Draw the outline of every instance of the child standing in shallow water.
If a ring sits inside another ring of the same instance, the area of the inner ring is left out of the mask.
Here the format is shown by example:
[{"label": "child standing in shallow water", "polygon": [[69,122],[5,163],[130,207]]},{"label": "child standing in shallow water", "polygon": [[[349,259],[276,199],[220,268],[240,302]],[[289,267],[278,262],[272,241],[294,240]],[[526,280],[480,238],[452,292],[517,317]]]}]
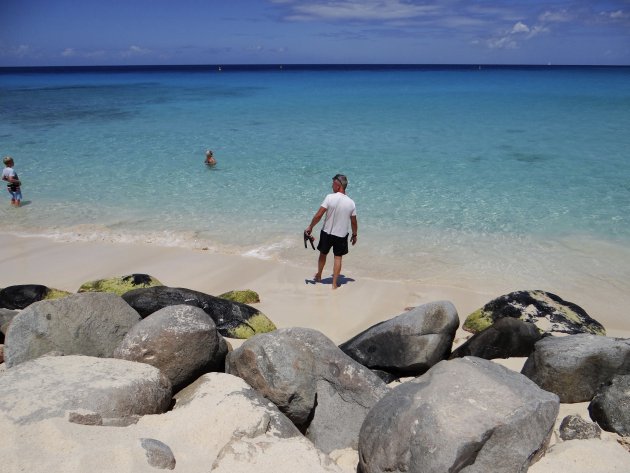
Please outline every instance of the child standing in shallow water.
[{"label": "child standing in shallow water", "polygon": [[20,204],[22,199],[21,188],[21,184],[17,175],[17,174],[13,168],[14,164],[14,160],[9,156],[7,156],[2,159],[5,166],[2,172],[2,180],[7,182],[7,188],[11,196],[11,204],[17,207],[21,205]]}]

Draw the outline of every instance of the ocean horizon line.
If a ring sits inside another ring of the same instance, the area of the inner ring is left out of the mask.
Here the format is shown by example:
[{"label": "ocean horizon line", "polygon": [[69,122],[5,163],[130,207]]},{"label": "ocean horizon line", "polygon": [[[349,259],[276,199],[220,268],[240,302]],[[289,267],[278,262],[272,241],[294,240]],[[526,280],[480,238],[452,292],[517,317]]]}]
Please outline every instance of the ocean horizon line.
[{"label": "ocean horizon line", "polygon": [[433,64],[386,64],[369,63],[343,64],[339,63],[319,64],[299,63],[301,64],[266,63],[264,64],[195,64],[147,65],[107,65],[21,66],[0,66],[0,73],[38,73],[47,72],[51,73],[68,72],[159,72],[171,71],[192,72],[205,72],[209,71],[226,72],[268,72],[281,70],[292,71],[392,71],[471,70],[487,69],[496,70],[575,70],[630,69],[630,65],[612,65],[548,64],[495,64],[491,63]]}]

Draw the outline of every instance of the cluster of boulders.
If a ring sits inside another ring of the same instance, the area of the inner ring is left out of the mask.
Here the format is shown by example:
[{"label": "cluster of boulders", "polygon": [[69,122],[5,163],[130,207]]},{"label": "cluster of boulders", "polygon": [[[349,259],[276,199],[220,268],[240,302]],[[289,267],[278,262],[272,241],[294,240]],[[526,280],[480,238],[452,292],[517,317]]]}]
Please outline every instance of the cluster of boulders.
[{"label": "cluster of boulders", "polygon": [[[559,431],[563,440],[599,437],[601,428],[623,435],[630,434],[630,340],[592,334],[596,321],[582,313],[580,323],[573,315],[578,307],[541,291],[530,291],[536,298],[545,298],[547,308],[524,306],[520,312],[512,310],[526,299],[520,291],[512,304],[507,296],[484,308],[484,317],[494,321],[453,351],[453,344],[460,321],[456,308],[449,301],[438,301],[417,307],[367,329],[339,346],[319,331],[303,328],[275,328],[270,320],[251,306],[187,289],[165,287],[148,276],[135,275],[124,282],[145,285],[122,292],[82,292],[51,300],[39,289],[38,301],[0,312],[6,370],[0,374],[0,456],[7,471],[107,471],[150,471],[166,469],[189,472],[394,472],[523,472],[544,455],[562,403],[588,402],[593,423],[576,416],[564,419]],[[528,357],[520,374],[490,359]],[[248,338],[234,350],[224,337]],[[19,291],[14,287],[0,290],[0,302]]]}]

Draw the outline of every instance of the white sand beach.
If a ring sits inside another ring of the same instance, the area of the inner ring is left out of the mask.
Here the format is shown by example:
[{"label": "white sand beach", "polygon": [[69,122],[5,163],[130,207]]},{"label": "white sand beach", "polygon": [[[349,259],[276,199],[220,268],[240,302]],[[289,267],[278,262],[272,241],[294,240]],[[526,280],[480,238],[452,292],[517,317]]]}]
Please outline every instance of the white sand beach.
[{"label": "white sand beach", "polygon": [[402,313],[407,307],[442,299],[452,300],[462,315],[477,309],[496,295],[482,291],[476,292],[457,288],[424,286],[410,282],[384,281],[353,276],[351,266],[341,272],[349,279],[339,290],[332,291],[331,284],[312,284],[311,279],[315,269],[316,255],[313,251],[313,268],[304,268],[250,257],[216,254],[208,251],[140,245],[113,244],[89,242],[57,242],[47,238],[0,235],[0,263],[12,269],[0,275],[0,287],[17,284],[35,283],[73,292],[83,283],[91,280],[134,273],[148,273],[168,286],[183,287],[215,295],[234,289],[252,289],[259,293],[261,301],[256,307],[270,317],[278,327],[298,326],[318,329],[338,344],[374,324]]},{"label": "white sand beach", "polygon": [[[0,233],[0,287],[18,284],[35,283],[73,292],[83,283],[91,280],[134,273],[148,273],[170,287],[184,287],[215,295],[234,289],[252,289],[259,293],[261,300],[256,306],[279,327],[305,327],[317,329],[339,344],[374,324],[400,314],[408,307],[438,300],[450,300],[456,306],[462,323],[467,315],[492,299],[512,290],[533,288],[506,288],[503,282],[479,281],[478,287],[458,285],[456,280],[451,286],[433,286],[410,281],[383,281],[355,275],[349,261],[342,272],[349,280],[334,292],[329,284],[314,284],[310,282],[315,268],[315,251],[312,266],[308,268],[240,256],[216,254],[208,251],[140,245],[113,244],[101,242],[62,242],[40,237],[22,237]],[[551,473],[570,466],[573,472],[624,471],[627,453],[627,467],[630,472],[630,454],[619,445],[617,436],[604,432],[601,441],[571,441],[572,450],[554,436],[552,442],[558,445],[530,470],[540,473]],[[622,315],[629,300],[609,300],[609,294],[600,292],[591,294],[581,292],[557,294],[566,300],[579,304],[606,328],[609,336],[630,337],[630,320]],[[587,403],[572,405],[562,405],[558,423],[566,413],[578,413],[588,420]],[[500,360],[500,363],[519,371],[524,359]],[[460,330],[456,344],[469,334]]]},{"label": "white sand beach", "polygon": [[[337,290],[332,292],[330,284],[311,284],[316,265],[316,251],[313,255],[312,267],[303,267],[250,257],[219,254],[208,251],[147,245],[98,242],[62,242],[42,237],[28,237],[0,234],[0,265],[5,269],[0,272],[0,287],[18,284],[40,284],[74,293],[85,282],[97,279],[139,273],[151,274],[167,286],[187,288],[215,295],[234,289],[251,289],[259,293],[261,300],[257,307],[280,327],[307,327],[319,330],[338,344],[374,324],[400,314],[408,307],[439,300],[450,300],[457,309],[462,323],[468,315],[496,297],[515,290],[534,289],[546,290],[580,306],[605,327],[609,336],[630,337],[630,321],[624,314],[623,308],[630,306],[630,295],[619,292],[612,281],[608,290],[604,284],[590,292],[585,288],[573,285],[563,288],[561,280],[557,287],[512,287],[508,281],[479,280],[475,285],[457,280],[447,285],[434,285],[408,280],[379,280],[358,275],[353,270],[351,257],[345,258],[342,272],[347,281]],[[329,260],[324,275],[324,282],[333,268]]]}]

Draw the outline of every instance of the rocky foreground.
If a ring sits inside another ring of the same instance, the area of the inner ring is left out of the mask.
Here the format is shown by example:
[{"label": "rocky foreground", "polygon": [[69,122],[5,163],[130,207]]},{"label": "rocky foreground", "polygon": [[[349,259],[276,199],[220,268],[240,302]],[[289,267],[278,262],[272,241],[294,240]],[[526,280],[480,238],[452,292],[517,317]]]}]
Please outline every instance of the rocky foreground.
[{"label": "rocky foreground", "polygon": [[[604,327],[575,305],[543,291],[525,291],[502,296],[469,316],[463,325],[476,333],[462,344],[454,341],[460,322],[456,308],[446,300],[419,306],[370,328],[338,346],[319,331],[299,327],[276,329],[268,318],[249,305],[180,288],[168,288],[134,274],[133,287],[120,291],[97,285],[77,294],[63,294],[38,286],[13,286],[0,291],[0,324],[4,338],[4,369],[0,374],[0,453],[3,471],[57,471],[142,472],[163,469],[187,472],[524,472],[550,463],[554,449],[563,461],[576,456],[571,444],[601,455],[603,468],[582,469],[574,460],[573,471],[630,471],[630,454],[624,446],[630,433],[630,340],[606,337]],[[577,416],[559,417],[561,403],[588,403],[590,419]],[[521,374],[489,360],[527,356]],[[226,335],[249,338],[233,350]]]}]

